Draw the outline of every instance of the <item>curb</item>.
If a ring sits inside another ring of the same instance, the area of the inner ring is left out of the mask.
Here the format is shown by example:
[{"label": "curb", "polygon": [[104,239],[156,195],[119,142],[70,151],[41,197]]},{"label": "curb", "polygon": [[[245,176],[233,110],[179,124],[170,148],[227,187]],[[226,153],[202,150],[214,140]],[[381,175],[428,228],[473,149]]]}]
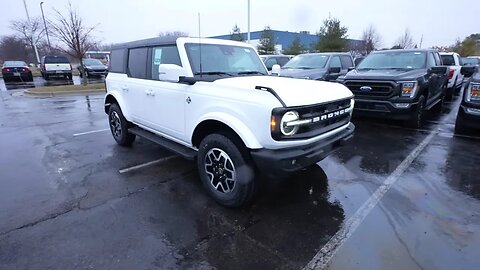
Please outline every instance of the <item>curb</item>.
[{"label": "curb", "polygon": [[23,90],[25,94],[31,96],[45,96],[49,97],[67,95],[83,94],[88,93],[105,93],[105,89],[92,89],[82,90],[62,91],[42,92],[36,92],[32,89]]}]

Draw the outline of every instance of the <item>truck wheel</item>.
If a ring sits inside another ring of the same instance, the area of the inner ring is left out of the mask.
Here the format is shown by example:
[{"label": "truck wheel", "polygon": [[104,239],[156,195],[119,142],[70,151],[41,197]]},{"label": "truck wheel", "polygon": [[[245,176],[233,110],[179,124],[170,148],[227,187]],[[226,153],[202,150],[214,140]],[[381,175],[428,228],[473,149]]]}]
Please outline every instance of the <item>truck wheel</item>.
[{"label": "truck wheel", "polygon": [[68,74],[67,76],[68,80],[70,80],[71,81],[73,77],[72,74]]},{"label": "truck wheel", "polygon": [[407,120],[407,124],[409,127],[417,129],[421,127],[423,123],[424,113],[425,99],[426,98],[422,95],[419,99],[417,108],[416,109],[413,114],[409,120]]},{"label": "truck wheel", "polygon": [[204,138],[200,144],[197,159],[197,165],[200,178],[209,195],[218,203],[224,206],[231,207],[238,207],[245,204],[251,200],[255,191],[255,176],[253,163],[247,153],[240,148],[228,136],[221,134],[211,134]]},{"label": "truck wheel", "polygon": [[128,132],[128,128],[133,125],[125,119],[122,112],[120,108],[117,104],[111,104],[109,110],[109,124],[111,132],[115,140],[119,145],[124,146],[131,146],[135,139],[135,135]]},{"label": "truck wheel", "polygon": [[464,124],[463,121],[462,117],[460,116],[461,112],[460,113],[461,107],[458,112],[455,124],[455,134],[465,134],[467,130],[467,129]]}]

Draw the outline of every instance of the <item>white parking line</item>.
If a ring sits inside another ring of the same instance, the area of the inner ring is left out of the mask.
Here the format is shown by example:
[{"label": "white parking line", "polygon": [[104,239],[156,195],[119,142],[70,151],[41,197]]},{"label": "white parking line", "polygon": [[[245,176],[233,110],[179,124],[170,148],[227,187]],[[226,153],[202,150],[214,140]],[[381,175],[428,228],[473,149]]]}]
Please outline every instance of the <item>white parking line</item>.
[{"label": "white parking line", "polygon": [[100,130],[96,130],[90,131],[79,133],[73,134],[74,137],[84,135],[95,133],[104,132],[110,130],[108,129],[102,129]]},{"label": "white parking line", "polygon": [[387,178],[384,182],[369,198],[355,213],[355,214],[346,221],[343,226],[320,250],[307,265],[303,269],[325,269],[333,257],[341,247],[356,230],[372,210],[379,202],[386,193],[419,155],[422,151],[432,140],[439,132],[439,128],[437,128],[429,134],[400,164]]},{"label": "white parking line", "polygon": [[145,163],[134,166],[128,168],[120,169],[119,172],[121,174],[125,173],[142,168],[156,164],[178,157],[177,155],[173,155],[167,157]]}]

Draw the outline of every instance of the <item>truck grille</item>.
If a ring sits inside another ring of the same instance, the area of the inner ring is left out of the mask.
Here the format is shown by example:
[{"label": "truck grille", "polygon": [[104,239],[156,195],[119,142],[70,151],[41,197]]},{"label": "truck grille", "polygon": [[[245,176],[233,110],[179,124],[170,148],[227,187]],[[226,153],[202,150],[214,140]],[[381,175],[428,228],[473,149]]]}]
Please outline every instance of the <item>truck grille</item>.
[{"label": "truck grille", "polygon": [[350,121],[351,113],[347,110],[350,108],[351,98],[324,104],[319,104],[302,107],[296,110],[299,113],[300,119],[313,119],[318,120],[300,127],[298,133],[291,138],[293,139],[308,138],[316,136],[332,130],[346,124]]},{"label": "truck grille", "polygon": [[[397,84],[394,82],[384,81],[386,82],[370,81],[345,81],[345,85],[354,93],[355,97],[366,97],[383,99],[392,97],[396,94],[395,91]],[[367,89],[360,89],[364,87]]]}]

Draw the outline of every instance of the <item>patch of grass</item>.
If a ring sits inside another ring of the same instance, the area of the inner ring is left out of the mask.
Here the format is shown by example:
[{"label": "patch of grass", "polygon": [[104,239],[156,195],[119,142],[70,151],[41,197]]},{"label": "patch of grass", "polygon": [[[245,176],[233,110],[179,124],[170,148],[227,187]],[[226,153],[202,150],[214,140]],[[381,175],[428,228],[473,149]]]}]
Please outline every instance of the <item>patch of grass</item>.
[{"label": "patch of grass", "polygon": [[83,91],[92,90],[96,90],[100,91],[105,89],[105,85],[102,83],[95,83],[97,84],[79,85],[73,85],[51,86],[43,87],[28,89],[28,93],[37,94],[45,93],[72,92]]}]

